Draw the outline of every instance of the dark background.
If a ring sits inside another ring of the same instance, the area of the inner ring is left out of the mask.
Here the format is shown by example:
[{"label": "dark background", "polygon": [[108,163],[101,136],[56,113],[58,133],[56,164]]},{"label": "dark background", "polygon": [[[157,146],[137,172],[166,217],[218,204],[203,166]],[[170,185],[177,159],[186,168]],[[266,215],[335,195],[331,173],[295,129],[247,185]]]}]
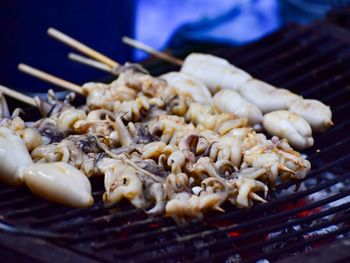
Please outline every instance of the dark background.
[{"label": "dark background", "polygon": [[79,84],[91,80],[96,80],[105,75],[105,73],[86,67],[68,60],[67,55],[71,49],[48,36],[45,31],[50,27],[54,27],[60,30],[118,61],[124,62],[127,58],[131,58],[132,49],[121,43],[120,37],[124,35],[133,35],[134,7],[134,0],[120,0],[106,1],[86,0],[82,1],[68,0],[53,1],[49,0],[0,0],[0,83],[19,90],[34,92],[46,90],[52,86],[24,74],[16,70],[18,63],[23,62]]}]

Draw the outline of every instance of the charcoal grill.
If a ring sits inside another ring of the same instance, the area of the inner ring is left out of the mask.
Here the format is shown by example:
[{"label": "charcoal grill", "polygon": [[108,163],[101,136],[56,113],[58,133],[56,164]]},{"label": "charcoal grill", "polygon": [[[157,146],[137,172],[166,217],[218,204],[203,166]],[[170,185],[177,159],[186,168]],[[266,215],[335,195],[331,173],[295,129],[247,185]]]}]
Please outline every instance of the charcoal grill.
[{"label": "charcoal grill", "polygon": [[[298,258],[304,262],[317,262],[322,255],[322,262],[337,262],[350,260],[349,243],[348,239],[350,232],[350,150],[350,102],[350,33],[328,22],[319,22],[306,27],[291,25],[257,42],[238,48],[222,48],[211,51],[216,55],[221,56],[259,78],[280,87],[287,88],[308,98],[319,99],[332,107],[336,126],[325,133],[315,135],[315,146],[303,152],[312,163],[312,169],[298,192],[293,192],[296,186],[292,183],[285,183],[278,185],[276,191],[269,194],[267,204],[258,204],[250,209],[237,209],[225,206],[226,213],[208,215],[203,222],[194,222],[187,225],[177,225],[170,219],[159,217],[147,217],[142,209],[134,209],[127,203],[103,205],[101,196],[103,192],[102,179],[93,178],[93,192],[96,202],[92,208],[82,209],[71,209],[35,197],[27,190],[10,188],[5,185],[0,185],[0,251],[4,261],[16,259],[25,262],[79,262],[177,262],[181,261],[210,262],[272,262],[282,260],[289,262]],[[177,68],[157,62],[147,64],[153,73],[157,74]],[[340,253],[329,253],[328,248]]]}]

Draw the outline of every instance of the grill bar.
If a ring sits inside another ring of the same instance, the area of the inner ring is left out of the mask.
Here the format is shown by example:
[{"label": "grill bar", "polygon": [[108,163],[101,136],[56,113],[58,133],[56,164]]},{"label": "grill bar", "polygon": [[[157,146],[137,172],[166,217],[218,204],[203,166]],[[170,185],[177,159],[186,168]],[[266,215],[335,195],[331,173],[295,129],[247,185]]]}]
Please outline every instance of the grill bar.
[{"label": "grill bar", "polygon": [[[256,206],[255,211],[265,210],[275,208],[279,205],[283,204],[287,201],[295,201],[299,199],[314,193],[325,189],[339,182],[339,178],[335,178],[335,179],[327,181],[327,182],[319,185],[308,190],[296,193],[290,196],[286,196],[276,200],[270,202],[266,204]],[[240,218],[245,215],[249,215],[249,209],[245,210],[238,210],[232,213],[228,213],[221,215],[216,216],[214,220],[226,220],[232,218]],[[95,233],[90,233],[82,238],[83,239],[90,237],[97,236],[112,232],[115,233],[125,229],[122,227],[114,227],[110,228],[105,228],[102,233],[100,230]],[[341,176],[342,180],[350,179],[350,173]],[[226,231],[233,231],[237,229],[229,229]],[[210,222],[210,218],[207,220]],[[151,223],[150,221],[146,223]],[[219,231],[218,229],[214,231]],[[135,253],[135,251],[132,252]]]},{"label": "grill bar", "polygon": [[[261,246],[265,246],[277,242],[282,241],[286,238],[290,238],[295,237],[321,229],[346,221],[350,219],[350,215],[345,215],[347,216],[342,216],[338,218],[329,220],[329,221],[312,226],[306,229],[301,230],[286,234],[288,236],[281,236],[273,238],[269,240],[258,243],[253,244],[242,249],[238,248],[239,249],[233,249],[232,252],[235,253],[246,250],[260,248]],[[350,230],[350,226],[346,226],[337,230],[329,233],[319,237],[315,238],[313,242],[317,241],[321,239],[330,237],[331,236],[335,236]],[[225,255],[231,255],[226,251],[214,255],[215,257],[220,258]],[[289,247],[278,251],[279,255],[282,252],[291,251],[294,247]],[[306,244],[304,241],[294,246],[299,247],[302,245]],[[309,244],[311,240],[308,240],[307,244]]]},{"label": "grill bar", "polygon": [[[172,245],[179,242],[188,242],[194,239],[199,238],[205,238],[214,235],[222,234],[226,234],[230,232],[237,231],[242,229],[247,228],[264,223],[272,222],[273,220],[285,218],[306,211],[311,210],[316,208],[330,203],[343,198],[350,194],[350,190],[342,192],[335,195],[316,202],[311,203],[302,207],[299,207],[295,209],[286,211],[261,218],[255,219],[248,222],[239,224],[232,227],[224,227],[218,230],[211,230],[203,232],[197,233],[192,234],[184,237],[180,237],[175,240],[170,241],[165,244],[163,242],[162,246],[167,246]],[[124,239],[114,240],[109,242],[97,243],[94,244],[94,247],[100,249],[108,247],[115,246],[122,243],[127,243],[135,239],[141,240],[146,237],[151,237],[150,233],[143,233]],[[152,235],[159,235],[159,233],[166,233],[170,231],[176,231],[178,230],[192,228],[192,224],[191,226],[185,226],[179,227],[171,226],[167,228],[163,228],[159,230],[153,231]],[[147,246],[146,250],[150,248]],[[133,251],[134,253],[138,251]]]},{"label": "grill bar", "polygon": [[95,205],[91,208],[85,209],[87,208],[80,209],[68,210],[66,213],[62,214],[58,214],[45,218],[41,220],[37,220],[37,221],[32,223],[31,225],[35,227],[36,227],[48,224],[57,221],[68,219],[75,216],[79,216],[96,212],[103,211],[107,209],[117,208],[117,205],[113,204],[106,204],[108,205],[102,204],[99,204]]},{"label": "grill bar", "polygon": [[[286,50],[287,45],[288,46],[293,46],[293,41],[297,38],[307,37],[310,32],[311,32],[311,28],[307,27],[308,28],[303,28],[292,33],[281,40],[263,48],[252,50],[249,51],[251,52],[245,52],[247,51],[242,49],[243,53],[236,57],[234,56],[230,58],[229,57],[230,62],[243,68],[250,68],[246,65],[250,63],[254,64],[254,62],[261,60],[264,56],[268,57],[270,53]],[[244,54],[244,56],[240,55]]]},{"label": "grill bar", "polygon": [[338,52],[343,49],[347,46],[345,43],[337,43],[329,49],[314,56],[305,56],[305,58],[299,61],[294,64],[292,64],[288,67],[284,68],[281,70],[270,75],[266,76],[266,80],[271,83],[281,83],[279,82],[284,80],[283,79],[295,76],[297,74],[301,74],[305,69],[306,68],[314,67],[321,63],[325,63],[328,59],[332,58],[333,54],[334,53]]},{"label": "grill bar", "polygon": [[124,211],[112,214],[105,215],[93,218],[94,219],[88,218],[84,220],[76,222],[71,222],[62,226],[53,227],[49,228],[54,231],[68,231],[73,230],[73,231],[78,227],[80,227],[90,225],[99,225],[104,224],[107,222],[110,224],[117,221],[127,217],[133,216],[144,215],[144,210],[142,209],[133,209],[135,210]]},{"label": "grill bar", "polygon": [[311,38],[307,41],[303,43],[303,42],[296,46],[291,49],[287,50],[284,52],[275,57],[271,57],[254,66],[250,67],[250,73],[254,75],[258,73],[265,68],[270,68],[268,67],[272,64],[277,63],[280,61],[286,61],[291,60],[294,56],[298,56],[302,57],[312,50],[314,45],[318,45],[327,41],[329,37],[325,36],[315,35],[310,37]]},{"label": "grill bar", "polygon": [[[230,232],[238,231],[242,229],[262,223],[271,221],[278,218],[299,213],[309,209],[303,210],[303,208],[297,209],[270,216],[267,216],[261,219],[251,220],[249,222],[236,225],[217,230],[199,233],[199,236],[188,236],[184,238],[179,238],[172,242],[149,246],[145,246],[139,250],[133,249],[129,251],[125,250],[119,254],[116,255],[121,256],[127,256],[131,254],[135,255],[136,253],[140,253],[153,250],[159,248],[163,246],[168,246],[175,243],[187,241],[191,240],[199,237],[204,238],[208,235],[222,234]],[[235,219],[239,218],[238,213],[239,215],[239,211],[234,215],[229,218]],[[346,175],[342,176],[343,179],[350,179],[350,172]],[[344,197],[344,194],[339,194],[335,200],[337,200]],[[313,203],[305,207],[311,209],[315,208]],[[316,207],[323,204],[320,202],[316,203]],[[335,184],[339,182],[336,178],[333,182]],[[345,196],[349,194],[348,190],[345,195]],[[326,214],[329,210],[326,210],[324,214]],[[224,215],[226,220],[228,215]],[[329,201],[333,200],[329,197]],[[317,215],[322,216],[323,214],[319,214]],[[217,220],[223,220],[221,218]],[[191,252],[191,249],[187,250]],[[324,188],[319,189],[323,190]],[[331,186],[332,184],[328,185]]]},{"label": "grill bar", "polygon": [[[282,254],[290,251],[294,251],[299,248],[308,245],[313,244],[320,241],[334,237],[336,237],[350,231],[350,226],[346,226],[338,229],[339,230],[332,231],[323,235],[321,235],[311,238],[301,241],[300,242],[290,246],[288,248],[284,248],[268,253],[267,252],[264,256],[269,258],[271,257],[275,257]],[[261,255],[260,257],[252,258],[243,262],[253,262],[263,257]]]}]

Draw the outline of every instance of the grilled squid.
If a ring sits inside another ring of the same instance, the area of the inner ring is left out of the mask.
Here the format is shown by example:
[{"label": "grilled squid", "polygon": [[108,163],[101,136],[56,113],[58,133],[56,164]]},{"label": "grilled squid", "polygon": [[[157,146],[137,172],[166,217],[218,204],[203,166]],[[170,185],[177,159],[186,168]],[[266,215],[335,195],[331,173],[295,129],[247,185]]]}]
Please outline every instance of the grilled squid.
[{"label": "grilled squid", "polygon": [[194,124],[186,124],[185,119],[182,117],[171,115],[160,115],[159,117],[155,118],[155,120],[149,123],[150,130],[151,134],[158,135],[160,134],[160,140],[166,144],[176,144],[182,137],[182,135],[187,134],[195,130]]},{"label": "grilled squid", "polygon": [[41,145],[32,151],[31,156],[35,162],[45,163],[60,162],[68,163],[74,166],[79,169],[88,159],[92,158],[101,151],[98,146],[96,137],[89,135],[70,135],[59,143],[55,143],[46,145]]},{"label": "grilled squid", "polygon": [[115,95],[108,85],[107,84],[99,83],[87,83],[82,86],[83,87],[83,91],[86,95],[86,103],[89,107],[91,109],[97,109],[102,108],[109,109],[113,109],[113,107],[115,99]]},{"label": "grilled squid", "polygon": [[25,127],[27,126],[23,120],[18,116],[17,115],[17,111],[14,111],[12,117],[7,119],[3,119],[1,124],[0,125],[0,126],[3,125],[13,131],[21,138],[22,138],[27,148],[30,152],[37,147],[43,143],[43,141],[42,137],[40,133],[37,128],[31,127]]},{"label": "grilled squid", "polygon": [[36,147],[40,146],[43,142],[42,137],[38,130],[34,128],[29,127],[22,130],[23,131],[18,131],[17,133],[22,139],[24,141],[27,148],[29,152],[33,151]]},{"label": "grilled squid", "polygon": [[22,138],[28,150],[31,151],[42,143],[42,137],[39,131],[33,127],[27,127],[26,123],[18,116],[22,111],[18,108],[13,111],[11,116],[4,94],[0,93],[0,127],[6,127],[13,131],[21,138]]},{"label": "grilled squid", "polygon": [[305,119],[310,125],[313,131],[318,132],[323,132],[329,128],[333,125],[332,118],[332,113],[330,107],[317,100],[303,99],[304,100],[299,100],[292,104],[289,108],[290,111],[295,113],[299,115]]},{"label": "grilled squid", "polygon": [[260,202],[265,203],[266,201],[257,194],[255,193],[258,192],[262,192],[265,198],[266,196],[268,191],[268,187],[263,183],[259,181],[249,178],[237,177],[239,178],[234,179],[230,182],[234,184],[235,191],[232,192],[229,200],[238,207],[242,208],[246,208],[251,207],[253,203],[252,200],[256,200]]},{"label": "grilled squid", "polygon": [[82,110],[77,109],[73,108],[69,108],[61,113],[58,118],[57,122],[57,126],[62,132],[67,133],[73,131],[74,131],[74,125],[77,121],[84,120],[87,118],[86,113]]},{"label": "grilled squid", "polygon": [[197,103],[192,103],[189,108],[185,116],[188,121],[190,121],[196,125],[205,128],[203,129],[208,129],[223,135],[229,132],[230,130],[246,126],[247,120],[240,118],[233,113],[225,113],[215,114],[210,106],[206,105],[202,105]]},{"label": "grilled squid", "polygon": [[33,162],[23,140],[19,137],[11,130],[5,127],[0,127],[0,179],[5,182],[9,183],[11,185],[19,185],[23,184],[23,169],[32,164]]},{"label": "grilled squid", "polygon": [[139,92],[141,91],[147,96],[152,97],[156,97],[159,91],[165,90],[167,86],[166,81],[159,78],[157,78],[143,72],[136,72],[132,70],[127,70],[122,72],[119,75],[118,79],[111,83],[112,88],[117,87],[124,86],[135,90]]},{"label": "grilled squid", "polygon": [[263,117],[261,112],[258,107],[250,103],[241,97],[242,96],[235,91],[231,90],[222,90],[215,94],[213,100],[213,105],[216,110],[220,112],[229,112],[233,113],[241,118],[248,120],[248,124],[253,125],[262,123]]},{"label": "grilled squid", "polygon": [[75,98],[75,93],[73,92],[70,93],[65,96],[63,100],[60,100],[56,95],[52,89],[49,89],[47,95],[47,99],[45,100],[37,96],[33,98],[35,102],[37,108],[44,117],[56,117],[61,113],[66,110],[73,107],[71,103]]},{"label": "grilled squid", "polygon": [[165,208],[166,216],[171,217],[178,223],[185,223],[189,220],[194,219],[202,219],[205,212],[212,210],[223,211],[220,206],[224,202],[228,199],[229,191],[228,186],[220,180],[213,178],[204,179],[203,181],[197,195],[191,193],[190,184],[189,180],[186,174],[182,173],[176,174],[178,175],[170,174],[165,183],[165,190],[167,194],[168,201]]},{"label": "grilled squid", "polygon": [[90,109],[102,109],[100,108],[106,109],[113,110],[114,104],[117,101],[122,101],[131,100],[135,99],[136,95],[136,91],[122,85],[118,86],[114,86],[116,81],[109,85],[102,83],[95,83],[91,82],[83,85],[83,92],[87,97],[86,102]]},{"label": "grilled squid", "polygon": [[[268,141],[264,144],[257,145],[244,152],[244,156],[242,168],[248,167],[263,168],[267,171],[266,175],[266,179],[272,187],[276,184],[279,175],[282,180],[300,180],[304,179],[311,166],[310,162],[302,157],[301,154],[292,149],[285,140],[279,140],[273,137],[273,141]],[[258,173],[259,179],[264,175]]]},{"label": "grilled squid", "polygon": [[73,207],[88,207],[92,205],[94,201],[91,192],[91,186],[89,181],[84,174],[73,166],[69,164],[61,162],[57,162],[55,163],[38,163],[30,165],[23,170],[23,175],[24,181],[28,188],[35,194],[43,198],[65,205]]},{"label": "grilled squid", "polygon": [[209,88],[212,93],[214,93],[221,89],[231,89],[236,90],[240,87],[244,85],[248,80],[252,78],[248,73],[236,67],[231,64],[226,60],[215,56],[206,54],[193,53],[186,57],[186,58],[181,69],[181,73],[186,73],[197,78],[197,79],[201,81]]},{"label": "grilled squid", "polygon": [[208,89],[202,82],[191,76],[187,74],[178,72],[170,72],[160,76],[160,78],[166,80],[168,84],[169,85],[175,88],[179,91],[183,93],[188,93],[191,95],[195,102],[206,104],[210,105],[212,101],[212,97],[209,90]]},{"label": "grilled squid", "polygon": [[104,202],[111,203],[118,202],[124,198],[128,199],[135,207],[140,208],[145,208],[147,204],[144,197],[142,189],[142,181],[140,180],[136,170],[121,161],[107,158],[100,162],[99,167],[100,169],[105,175],[104,183],[106,191],[103,196]]},{"label": "grilled squid", "polygon": [[277,88],[265,82],[255,79],[251,79],[238,89],[238,92],[248,101],[259,108],[263,114],[264,113],[279,110],[288,109],[290,105],[291,105],[296,101],[303,98],[285,89]]},{"label": "grilled squid", "polygon": [[105,158],[98,165],[100,169],[105,175],[105,180],[104,182],[106,191],[103,196],[104,202],[111,203],[118,202],[122,199],[128,199],[136,208],[146,208],[155,203],[151,209],[146,212],[149,214],[160,214],[164,212],[166,202],[162,179],[153,177],[152,178],[144,174],[140,171],[120,160]]},{"label": "grilled squid", "polygon": [[229,160],[234,166],[239,167],[241,163],[242,157],[241,143],[237,138],[233,137],[227,137],[229,136],[225,137],[222,137],[212,143],[209,150],[209,155],[210,159],[216,162],[216,161]]},{"label": "grilled squid", "polygon": [[264,116],[263,123],[264,128],[269,134],[277,136],[280,138],[284,138],[288,140],[289,144],[294,148],[301,150],[311,147],[314,143],[314,140],[312,136],[312,131],[310,125],[302,117],[295,113],[285,110],[280,110],[269,113]]},{"label": "grilled squid", "polygon": [[113,109],[116,114],[121,115],[122,115],[124,120],[135,122],[140,121],[141,118],[147,113],[151,106],[151,100],[144,96],[140,96],[134,100],[121,102],[117,101],[114,103],[114,107]]}]

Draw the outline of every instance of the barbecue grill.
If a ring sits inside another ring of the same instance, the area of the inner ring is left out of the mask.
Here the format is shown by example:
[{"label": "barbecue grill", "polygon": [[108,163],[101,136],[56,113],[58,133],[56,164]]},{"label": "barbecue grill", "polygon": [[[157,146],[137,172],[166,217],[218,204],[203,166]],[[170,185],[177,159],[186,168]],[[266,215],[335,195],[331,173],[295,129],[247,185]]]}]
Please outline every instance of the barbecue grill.
[{"label": "barbecue grill", "polygon": [[[42,261],[49,262],[176,262],[182,261],[207,262],[266,262],[300,260],[304,262],[317,262],[322,256],[322,262],[337,262],[350,260],[349,246],[350,224],[350,121],[349,117],[350,107],[350,32],[324,20],[308,26],[290,25],[257,42],[238,48],[227,47],[212,50],[211,53],[223,57],[258,78],[280,87],[287,88],[307,98],[315,98],[331,106],[336,126],[325,133],[315,135],[315,146],[303,152],[312,163],[312,170],[300,186],[292,182],[278,185],[276,191],[269,193],[267,204],[258,204],[249,209],[238,209],[227,206],[224,213],[209,214],[202,222],[194,222],[187,225],[177,225],[169,218],[147,216],[142,209],[135,209],[126,202],[115,204],[102,204],[103,183],[101,178],[93,178],[93,195],[96,201],[92,208],[72,209],[37,198],[26,189],[15,189],[0,184],[0,250],[4,261],[20,260],[26,262]],[[177,67],[151,61],[146,64],[153,74],[159,74]]]}]

